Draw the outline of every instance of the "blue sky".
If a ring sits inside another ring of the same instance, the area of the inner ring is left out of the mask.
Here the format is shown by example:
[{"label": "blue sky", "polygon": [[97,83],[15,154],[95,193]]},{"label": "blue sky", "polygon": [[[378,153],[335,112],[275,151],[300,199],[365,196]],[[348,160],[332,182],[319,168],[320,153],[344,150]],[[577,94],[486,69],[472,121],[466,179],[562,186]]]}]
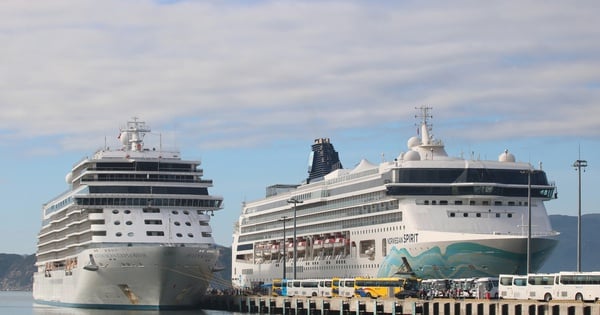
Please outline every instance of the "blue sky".
[{"label": "blue sky", "polygon": [[2,203],[0,226],[0,253],[34,254],[42,204],[67,189],[64,178],[73,164],[106,144],[116,146],[118,128],[137,115],[154,129],[147,141],[161,137],[164,146],[179,149],[185,158],[202,160],[206,178],[214,179],[213,193],[225,197],[225,208],[214,216],[212,225],[217,243],[230,245],[233,225],[239,215],[242,201],[262,198],[266,186],[278,183],[298,183],[306,178],[308,153],[314,138],[330,137],[346,168],[351,168],[364,157],[372,162],[390,160],[406,150],[406,140],[415,134],[415,106],[433,106],[434,135],[444,141],[449,155],[495,159],[507,148],[520,160],[540,164],[558,187],[558,199],[546,204],[549,214],[577,215],[577,173],[571,165],[580,156],[590,164],[583,175],[583,213],[600,213],[600,198],[594,191],[600,184],[600,54],[600,1],[451,1],[281,1],[98,1],[72,0],[33,2],[10,0],[0,5],[0,151],[0,195]]}]

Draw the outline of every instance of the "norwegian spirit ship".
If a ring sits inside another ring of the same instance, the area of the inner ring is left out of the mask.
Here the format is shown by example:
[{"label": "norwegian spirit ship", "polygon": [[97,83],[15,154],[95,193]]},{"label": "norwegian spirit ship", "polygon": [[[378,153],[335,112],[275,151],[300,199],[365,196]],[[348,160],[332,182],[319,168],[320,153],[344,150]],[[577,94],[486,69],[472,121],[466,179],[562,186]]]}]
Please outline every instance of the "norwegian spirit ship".
[{"label": "norwegian spirit ship", "polygon": [[33,296],[36,303],[75,307],[143,309],[186,308],[196,306],[207,287],[214,271],[219,253],[215,246],[209,221],[213,211],[221,209],[223,198],[209,195],[208,188],[212,186],[212,181],[201,178],[203,174],[199,161],[181,160],[179,152],[144,148],[143,136],[151,130],[135,118],[122,130],[119,137],[124,147],[117,150],[103,149],[76,164],[66,178],[70,189],[44,205],[42,227],[38,237],[36,271],[34,275]]},{"label": "norwegian spirit ship", "polygon": [[411,271],[421,278],[448,278],[494,276],[502,273],[521,274],[527,271],[528,191],[531,199],[531,271],[538,270],[556,245],[558,233],[552,230],[543,202],[555,198],[555,186],[547,181],[545,172],[527,163],[516,162],[514,156],[505,150],[496,162],[448,157],[442,142],[433,138],[430,123],[430,108],[422,107],[419,115],[422,119],[420,136],[408,139],[408,151],[399,155],[396,160],[375,165],[363,159],[354,169],[342,169],[333,146],[328,139],[316,139],[311,154],[308,180],[300,185],[275,185],[267,188],[267,198],[244,204],[241,215],[235,226],[232,253],[232,279],[234,287],[247,288],[284,276],[284,261],[286,278],[294,276],[294,234],[296,238],[296,279],[316,278],[368,276],[387,277]]}]

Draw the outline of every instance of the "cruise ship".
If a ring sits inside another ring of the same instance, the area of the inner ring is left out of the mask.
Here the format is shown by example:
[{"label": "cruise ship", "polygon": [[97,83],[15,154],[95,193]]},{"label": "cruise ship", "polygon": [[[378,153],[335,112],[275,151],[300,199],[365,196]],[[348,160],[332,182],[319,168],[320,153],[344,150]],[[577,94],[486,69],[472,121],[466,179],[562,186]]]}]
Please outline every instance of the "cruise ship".
[{"label": "cruise ship", "polygon": [[162,150],[162,136],[159,148],[145,148],[144,136],[150,133],[150,128],[136,118],[129,122],[119,133],[119,148],[112,150],[106,147],[76,163],[66,177],[69,189],[42,206],[43,223],[38,236],[36,271],[34,275],[33,293],[34,301],[39,304],[87,308],[154,309],[193,308],[197,306],[216,270],[219,252],[215,244],[209,222],[214,212],[222,208],[223,197],[210,195],[208,189],[213,186],[212,180],[204,179],[200,161],[183,160],[177,151]]},{"label": "cruise ship", "polygon": [[265,198],[243,204],[241,214],[234,227],[232,254],[232,283],[235,288],[248,289],[277,278],[300,279],[342,277],[383,277],[413,274],[420,278],[456,278],[497,276],[502,273],[517,274],[538,270],[556,246],[558,233],[552,229],[544,203],[556,197],[556,186],[548,180],[544,171],[528,163],[520,162],[507,150],[501,150],[497,160],[482,160],[473,156],[468,158],[448,157],[443,142],[433,136],[430,107],[421,107],[416,117],[420,118],[416,136],[408,138],[406,151],[399,154],[396,159],[376,165],[364,159],[351,169],[344,169],[330,139],[315,139],[309,159],[309,177],[300,184],[292,185],[279,184],[267,187]]}]

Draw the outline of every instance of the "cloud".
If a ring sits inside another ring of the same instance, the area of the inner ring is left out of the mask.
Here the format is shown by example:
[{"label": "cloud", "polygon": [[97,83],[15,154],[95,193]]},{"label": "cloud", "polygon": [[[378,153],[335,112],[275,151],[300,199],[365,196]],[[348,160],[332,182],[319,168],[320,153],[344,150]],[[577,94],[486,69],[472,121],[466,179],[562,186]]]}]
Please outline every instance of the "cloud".
[{"label": "cloud", "polygon": [[38,137],[62,138],[57,142],[67,149],[89,148],[90,138],[103,136],[135,115],[157,127],[177,127],[205,147],[250,146],[283,137],[292,137],[308,129],[317,134],[353,128],[364,128],[412,118],[414,106],[431,105],[446,117],[475,121],[475,137],[512,137],[524,132],[533,135],[561,134],[599,136],[600,128],[595,120],[600,86],[598,29],[597,2],[580,0],[576,4],[511,1],[491,3],[464,1],[451,3],[383,2],[376,5],[364,2],[260,1],[250,3],[177,1],[57,1],[34,4],[8,0],[0,10],[1,69],[0,74],[0,122],[4,137],[31,139]]}]

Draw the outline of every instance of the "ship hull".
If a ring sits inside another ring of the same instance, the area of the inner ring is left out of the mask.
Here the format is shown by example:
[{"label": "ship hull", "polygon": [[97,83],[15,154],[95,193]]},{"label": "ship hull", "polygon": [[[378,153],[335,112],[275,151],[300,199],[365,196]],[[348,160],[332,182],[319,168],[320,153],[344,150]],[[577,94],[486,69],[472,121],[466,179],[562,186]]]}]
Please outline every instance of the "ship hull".
[{"label": "ship hull", "polygon": [[[447,278],[496,277],[500,274],[527,274],[527,237],[510,237],[508,238],[467,239],[461,241],[442,241],[427,243],[420,243],[416,246],[394,246],[382,262],[377,274],[379,278],[393,275],[403,266],[403,257],[408,263],[417,277],[425,279]],[[558,243],[556,238],[531,238],[531,256],[530,271],[535,272],[540,269]]]},{"label": "ship hull", "polygon": [[[418,234],[424,240],[417,243],[401,244],[393,244],[397,238],[387,238],[389,250],[386,256],[379,258],[375,255],[370,259],[357,255],[323,257],[311,260],[301,259],[297,262],[298,278],[331,278],[333,274],[340,277],[366,276],[371,277],[389,277],[408,271],[405,261],[416,276],[423,279],[447,278],[496,277],[500,274],[525,274],[527,269],[527,237],[519,236],[485,236],[474,234],[431,232],[424,231]],[[234,270],[245,270],[245,277],[233,278],[235,287],[251,288],[261,281],[269,282],[275,278],[283,278],[283,265],[281,259],[257,264],[234,262]],[[537,237],[531,239],[531,273],[540,269],[559,241],[554,237]],[[286,265],[287,277],[291,277],[293,272],[293,259],[288,258]]]},{"label": "ship hull", "polygon": [[138,246],[140,247],[120,247],[98,248],[83,251],[78,256],[78,261],[82,263],[71,270],[59,270],[34,273],[33,295],[35,303],[50,305],[87,308],[150,309],[173,309],[198,307],[201,297],[208,287],[218,255],[217,249],[202,249],[195,247]]}]

